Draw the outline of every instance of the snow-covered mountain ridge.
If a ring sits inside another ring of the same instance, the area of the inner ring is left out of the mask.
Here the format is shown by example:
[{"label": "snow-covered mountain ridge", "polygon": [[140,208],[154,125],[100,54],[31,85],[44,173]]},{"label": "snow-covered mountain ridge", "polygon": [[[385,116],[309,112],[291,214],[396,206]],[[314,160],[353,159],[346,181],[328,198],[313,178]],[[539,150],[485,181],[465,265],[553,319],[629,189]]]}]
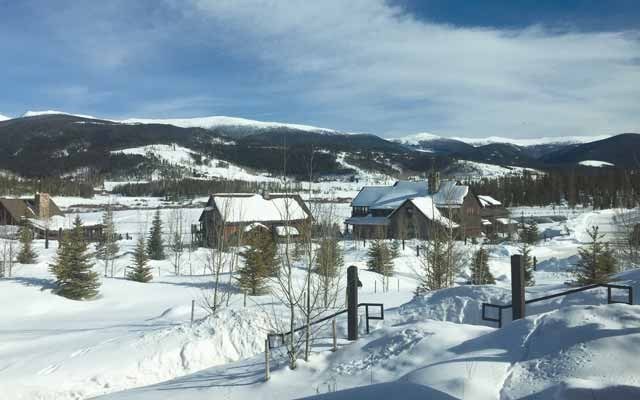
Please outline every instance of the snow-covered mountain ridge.
[{"label": "snow-covered mountain ridge", "polygon": [[578,144],[587,143],[608,138],[613,135],[579,136],[545,137],[531,138],[513,138],[494,136],[484,138],[462,137],[446,137],[424,132],[402,137],[394,140],[404,144],[413,145],[417,145],[423,142],[427,142],[437,140],[454,140],[466,143],[475,146],[481,146],[489,144],[499,143],[510,144],[524,147],[529,146],[553,144]]},{"label": "snow-covered mountain ridge", "polygon": [[[126,124],[160,124],[171,125],[184,128],[193,128],[214,129],[220,127],[244,127],[258,129],[286,128],[303,131],[318,133],[349,133],[339,130],[302,124],[255,120],[237,117],[221,116],[211,116],[184,118],[129,118],[121,120],[117,119],[94,117],[94,116],[54,110],[30,111],[24,113],[21,117],[28,117],[59,114],[75,116],[90,119],[97,119]],[[551,144],[576,144],[587,143],[608,138],[613,135],[577,136],[547,137],[531,138],[515,138],[492,136],[483,138],[465,137],[452,137],[442,136],[426,132],[421,132],[397,138],[386,138],[386,139],[409,145],[417,145],[421,142],[425,142],[437,140],[455,140],[475,146],[497,143],[511,144],[519,146],[529,146]],[[0,115],[0,121],[13,118]]]}]

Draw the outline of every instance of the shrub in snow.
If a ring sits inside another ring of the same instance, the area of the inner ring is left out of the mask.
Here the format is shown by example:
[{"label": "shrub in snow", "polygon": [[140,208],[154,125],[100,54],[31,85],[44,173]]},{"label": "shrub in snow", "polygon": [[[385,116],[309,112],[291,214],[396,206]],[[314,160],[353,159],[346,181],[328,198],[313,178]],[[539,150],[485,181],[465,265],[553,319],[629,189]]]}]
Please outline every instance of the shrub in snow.
[{"label": "shrub in snow", "polygon": [[162,222],[160,212],[160,210],[157,210],[154,216],[147,246],[147,252],[150,259],[157,260],[165,260],[164,245],[162,235]]},{"label": "shrub in snow", "polygon": [[21,246],[19,254],[17,256],[17,261],[22,264],[31,264],[35,263],[37,256],[35,252],[32,247],[33,235],[30,229],[25,225],[21,225],[19,232],[19,239]]},{"label": "shrub in snow", "polygon": [[591,240],[590,244],[580,248],[578,252],[580,257],[576,265],[574,272],[575,277],[578,284],[584,285],[608,282],[611,275],[617,271],[617,263],[614,257],[613,252],[608,243],[603,243],[602,241],[604,234],[599,233],[599,227],[593,226],[587,232]]},{"label": "shrub in snow", "polygon": [[141,236],[138,240],[133,256],[134,260],[134,266],[132,270],[128,273],[128,278],[135,281],[144,283],[149,282],[152,278],[151,268],[148,264],[148,257],[146,252],[145,243],[144,237]]},{"label": "shrub in snow", "polygon": [[98,280],[98,274],[92,270],[93,264],[89,261],[90,256],[86,242],[84,240],[84,234],[81,219],[77,215],[74,224],[73,229],[62,238],[55,262],[50,266],[51,272],[56,276],[56,293],[67,298],[78,300],[92,298],[97,295],[100,284]]}]

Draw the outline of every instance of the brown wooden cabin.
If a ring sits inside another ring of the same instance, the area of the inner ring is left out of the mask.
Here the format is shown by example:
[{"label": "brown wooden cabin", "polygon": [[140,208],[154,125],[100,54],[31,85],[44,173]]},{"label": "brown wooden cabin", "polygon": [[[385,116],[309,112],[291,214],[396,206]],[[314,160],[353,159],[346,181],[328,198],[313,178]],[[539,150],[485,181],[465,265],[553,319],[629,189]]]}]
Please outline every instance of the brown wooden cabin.
[{"label": "brown wooden cabin", "polygon": [[345,221],[347,232],[351,228],[352,238],[359,239],[387,238],[392,239],[409,239],[413,238],[428,239],[432,230],[437,226],[454,229],[458,238],[477,237],[482,234],[482,229],[480,213],[481,209],[478,198],[469,191],[469,187],[453,180],[440,181],[439,174],[430,174],[428,181],[397,181],[393,186],[374,186],[364,187],[352,201],[352,216]]},{"label": "brown wooden cabin", "polygon": [[248,237],[254,229],[270,231],[275,241],[287,235],[294,240],[305,229],[310,229],[313,219],[310,211],[299,195],[277,194],[267,194],[263,195],[248,193],[244,194],[214,194],[210,195],[208,202],[199,219],[200,227],[194,229],[197,241],[207,247],[214,247],[221,244],[226,246],[244,243],[243,238]]},{"label": "brown wooden cabin", "polygon": [[[49,228],[48,220],[53,217],[64,217],[64,214],[47,193],[37,193],[33,199],[21,198],[0,198],[0,225],[7,226],[19,226],[24,224],[28,224],[34,233],[35,238],[40,239],[47,237],[51,240],[59,240],[60,236],[64,231],[60,228]],[[90,241],[97,241],[102,234],[102,225],[83,225],[85,240]]]}]

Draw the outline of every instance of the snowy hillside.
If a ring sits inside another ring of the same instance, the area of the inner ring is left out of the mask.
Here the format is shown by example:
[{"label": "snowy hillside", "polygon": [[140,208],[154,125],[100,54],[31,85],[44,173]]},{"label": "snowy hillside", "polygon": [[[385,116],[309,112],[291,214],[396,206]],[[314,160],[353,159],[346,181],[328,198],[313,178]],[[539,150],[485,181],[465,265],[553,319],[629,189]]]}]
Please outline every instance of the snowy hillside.
[{"label": "snowy hillside", "polygon": [[541,174],[541,171],[529,168],[514,166],[506,166],[483,163],[471,161],[460,160],[444,170],[443,174],[447,176],[454,176],[460,179],[494,178],[508,176],[520,176],[526,171],[532,173]]},{"label": "snowy hillside", "polygon": [[0,121],[3,121],[8,120],[13,118],[0,114]]},{"label": "snowy hillside", "polygon": [[212,158],[203,160],[200,164],[196,163],[194,156],[199,154],[192,150],[175,144],[169,145],[156,144],[146,146],[124,149],[110,152],[113,154],[123,154],[138,155],[155,158],[163,161],[170,165],[183,167],[191,172],[205,178],[220,178],[250,181],[276,181],[277,178],[250,172],[245,169],[230,163]]}]

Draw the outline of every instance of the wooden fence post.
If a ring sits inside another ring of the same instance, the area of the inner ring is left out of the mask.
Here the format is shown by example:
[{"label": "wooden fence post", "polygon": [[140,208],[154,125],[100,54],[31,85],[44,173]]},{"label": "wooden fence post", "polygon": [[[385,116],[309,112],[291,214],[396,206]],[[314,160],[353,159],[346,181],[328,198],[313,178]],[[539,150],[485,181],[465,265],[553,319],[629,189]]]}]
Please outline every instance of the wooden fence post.
[{"label": "wooden fence post", "polygon": [[522,255],[513,255],[511,258],[511,274],[512,296],[512,320],[522,319],[525,315],[525,293],[524,289],[525,285],[524,278],[524,271],[522,263]]},{"label": "wooden fence post", "polygon": [[265,381],[268,381],[270,378],[270,352],[269,345],[269,341],[268,337],[265,341]]},{"label": "wooden fence post", "polygon": [[195,300],[193,299],[191,303],[191,313],[190,326],[192,326],[194,321],[194,316]]},{"label": "wooden fence post", "polygon": [[356,266],[349,266],[347,272],[347,304],[348,312],[347,310],[348,322],[348,340],[358,340],[358,270]]},{"label": "wooden fence post", "polygon": [[337,351],[337,335],[336,322],[335,317],[332,321],[332,328],[333,344],[332,351]]}]

